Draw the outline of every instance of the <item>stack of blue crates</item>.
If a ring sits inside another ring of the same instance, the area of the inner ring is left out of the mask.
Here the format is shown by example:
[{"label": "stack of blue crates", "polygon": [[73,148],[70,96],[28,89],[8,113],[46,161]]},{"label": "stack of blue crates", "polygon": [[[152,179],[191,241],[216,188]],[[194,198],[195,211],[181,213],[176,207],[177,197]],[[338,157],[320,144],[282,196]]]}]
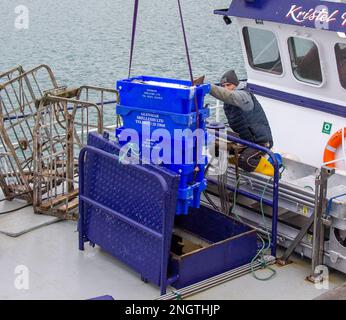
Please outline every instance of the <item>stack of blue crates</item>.
[{"label": "stack of blue crates", "polygon": [[[207,162],[206,157],[197,159],[197,148],[202,149],[196,138],[188,140],[190,148],[185,148],[185,139],[178,144],[174,134],[176,129],[184,130],[189,129],[193,132],[197,128],[202,129],[206,140],[206,121],[209,116],[209,109],[204,108],[204,98],[210,91],[210,85],[205,84],[192,87],[189,81],[142,76],[123,80],[117,82],[117,89],[120,94],[120,101],[117,107],[117,114],[121,116],[123,121],[123,127],[116,129],[116,135],[121,145],[125,145],[129,142],[127,138],[128,132],[123,129],[131,129],[137,132],[139,139],[138,150],[142,158],[149,154],[157,148],[158,152],[168,143],[166,139],[152,139],[152,133],[159,137],[164,129],[170,133],[169,147],[171,151],[170,156],[170,161],[164,161],[161,165],[181,175],[177,205],[177,215],[187,215],[190,207],[199,208],[201,194],[206,188],[205,169]],[[192,153],[188,155],[184,153],[185,149]],[[196,104],[198,108],[198,115],[197,117]],[[182,160],[177,163],[177,159]],[[173,148],[180,145],[181,147]]]}]

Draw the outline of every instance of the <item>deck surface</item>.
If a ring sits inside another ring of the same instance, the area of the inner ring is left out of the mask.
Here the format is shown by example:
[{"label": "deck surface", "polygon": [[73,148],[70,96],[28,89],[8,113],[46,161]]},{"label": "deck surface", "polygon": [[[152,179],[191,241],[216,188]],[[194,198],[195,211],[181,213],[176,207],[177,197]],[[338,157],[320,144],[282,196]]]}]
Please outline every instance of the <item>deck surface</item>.
[{"label": "deck surface", "polygon": [[315,300],[346,300],[346,284],[345,282],[342,286],[338,287],[327,292],[316,298]]},{"label": "deck surface", "polygon": [[[29,233],[13,238],[0,234],[0,299],[61,299],[82,300],[105,295],[110,295],[116,299],[131,299],[136,300],[156,298],[159,294],[159,289],[152,285],[143,283],[138,275],[99,248],[92,248],[87,245],[85,252],[79,252],[78,247],[77,223],[64,221],[37,229]],[[193,299],[313,299],[318,297],[327,292],[327,290],[320,290],[304,279],[310,272],[310,265],[308,260],[295,257],[294,263],[285,267],[275,267],[277,275],[272,281],[262,282],[254,279],[250,274],[194,296]],[[15,272],[18,266],[26,266],[29,273],[29,290],[18,290],[15,286],[17,276]],[[331,271],[329,289],[341,286],[346,280],[346,276],[336,271]],[[266,271],[261,271],[260,276],[264,276]],[[23,210],[32,211],[31,207]]]}]

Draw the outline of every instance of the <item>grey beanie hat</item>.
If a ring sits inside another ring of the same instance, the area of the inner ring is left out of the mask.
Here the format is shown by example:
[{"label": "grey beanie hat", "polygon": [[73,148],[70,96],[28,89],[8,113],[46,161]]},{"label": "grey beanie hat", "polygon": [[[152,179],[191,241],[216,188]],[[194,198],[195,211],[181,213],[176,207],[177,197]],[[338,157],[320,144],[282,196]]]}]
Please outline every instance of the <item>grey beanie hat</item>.
[{"label": "grey beanie hat", "polygon": [[239,80],[234,70],[229,70],[231,71],[226,72],[222,77],[220,81],[221,86],[222,85],[226,83],[234,84],[234,85],[238,86],[239,84]]}]

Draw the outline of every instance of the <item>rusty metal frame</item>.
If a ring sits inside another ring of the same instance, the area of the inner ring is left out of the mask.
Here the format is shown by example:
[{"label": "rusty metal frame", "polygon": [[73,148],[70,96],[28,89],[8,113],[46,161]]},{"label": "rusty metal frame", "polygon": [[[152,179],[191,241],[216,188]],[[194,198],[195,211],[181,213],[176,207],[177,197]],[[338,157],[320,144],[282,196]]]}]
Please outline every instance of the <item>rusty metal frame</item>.
[{"label": "rusty metal frame", "polygon": [[[118,103],[119,99],[119,94],[118,90],[107,88],[95,86],[85,85],[79,88],[77,98],[79,100],[90,101],[90,93],[94,95],[93,101],[97,101],[97,105],[101,106],[101,110],[103,117],[103,121],[104,125],[107,121],[105,119],[105,114],[104,110],[106,105]],[[116,119],[116,124],[106,125],[104,126],[103,130],[112,131],[116,128],[121,126],[121,119],[117,114]],[[109,99],[105,99],[107,94],[111,94],[113,98]],[[112,118],[114,114],[114,110],[112,110]],[[95,94],[97,95],[95,98]]]},{"label": "rusty metal frame", "polygon": [[[64,219],[76,220],[78,212],[78,160],[79,152],[87,143],[88,132],[95,131],[101,134],[104,130],[104,105],[116,103],[118,98],[117,90],[90,86],[84,86],[77,89],[76,98],[67,98],[53,95],[49,93],[40,101],[34,132],[35,139],[34,148],[34,182],[33,199],[35,213],[54,215]],[[112,101],[104,101],[104,92],[115,94],[116,100]],[[90,102],[89,90],[92,90],[97,102]],[[84,95],[86,100],[79,100]],[[95,97],[95,93],[101,96]]]},{"label": "rusty metal frame", "polygon": [[[40,65],[28,71],[19,66],[1,74],[0,93],[0,147],[1,159],[0,164],[1,186],[6,198],[10,200],[17,198],[23,198],[29,202],[32,202],[32,193],[33,161],[32,155],[33,133],[33,126],[37,111],[37,102],[44,94],[44,86],[48,89],[56,88],[58,86],[52,70],[46,65]],[[45,77],[45,84],[39,83],[38,76],[42,71]],[[47,83],[47,75],[49,80]]]},{"label": "rusty metal frame", "polygon": [[25,72],[22,66],[21,67],[20,65],[16,67],[1,73],[0,74],[0,89],[1,87],[1,83],[7,82],[11,80],[12,79],[17,77]]},{"label": "rusty metal frame", "polygon": [[[119,117],[113,126],[115,104],[119,101],[119,92],[114,89],[86,85],[78,88],[69,88],[59,85],[50,67],[46,65],[40,65],[28,71],[19,66],[0,74],[0,185],[7,200],[22,198],[33,204],[35,213],[54,215],[66,219],[75,219],[76,208],[78,204],[78,155],[81,148],[86,145],[88,133],[93,130],[101,133],[105,130],[112,131],[122,124]],[[106,105],[111,105],[108,118],[111,123],[108,127],[103,125],[107,114]],[[40,81],[42,73],[45,77],[44,81]]]}]

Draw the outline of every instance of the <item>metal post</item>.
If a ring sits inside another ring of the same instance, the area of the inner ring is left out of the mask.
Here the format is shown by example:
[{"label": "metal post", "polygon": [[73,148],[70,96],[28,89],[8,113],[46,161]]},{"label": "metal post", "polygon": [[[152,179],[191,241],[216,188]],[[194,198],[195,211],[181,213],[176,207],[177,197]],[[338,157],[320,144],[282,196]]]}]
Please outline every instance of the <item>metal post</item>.
[{"label": "metal post", "polygon": [[328,179],[335,173],[335,169],[330,168],[325,166],[318,170],[315,182],[316,187],[315,192],[315,205],[314,220],[313,241],[312,264],[312,275],[307,279],[313,282],[321,282],[321,273],[317,271],[317,267],[323,265],[324,249],[324,214],[326,210],[327,206],[327,199]]},{"label": "metal post", "polygon": [[67,131],[66,142],[67,142],[66,146],[67,150],[67,162],[66,167],[67,187],[68,193],[72,193],[74,190],[74,185],[73,181],[74,177],[74,141],[73,137],[74,133],[74,123],[71,115],[69,115],[66,109],[66,115],[67,125],[66,123]]},{"label": "metal post", "polygon": [[311,216],[302,228],[298,235],[284,253],[283,256],[276,262],[280,265],[283,266],[291,263],[289,259],[295,250],[309,230],[313,224],[314,222],[314,215],[312,214]]},{"label": "metal post", "polygon": [[220,113],[221,109],[220,109],[221,105],[220,102],[217,98],[216,107],[216,114],[215,116],[216,122],[220,122],[221,115],[221,111]]}]

